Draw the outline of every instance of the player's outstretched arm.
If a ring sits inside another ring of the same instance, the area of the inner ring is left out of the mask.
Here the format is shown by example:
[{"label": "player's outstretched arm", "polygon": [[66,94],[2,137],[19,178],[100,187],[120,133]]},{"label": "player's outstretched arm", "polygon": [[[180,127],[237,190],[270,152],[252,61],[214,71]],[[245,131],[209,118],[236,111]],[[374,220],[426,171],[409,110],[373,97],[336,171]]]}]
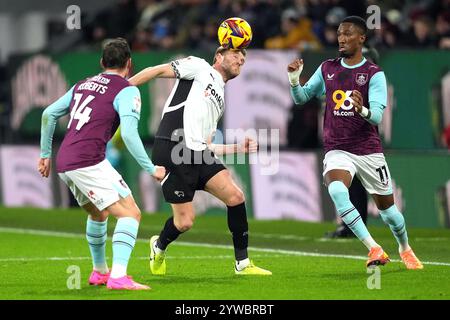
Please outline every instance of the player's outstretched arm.
[{"label": "player's outstretched arm", "polygon": [[176,74],[170,64],[164,64],[146,68],[141,71],[129,79],[129,83],[134,86],[138,86],[151,80],[155,78],[176,78]]},{"label": "player's outstretched arm", "polygon": [[38,161],[38,170],[42,177],[48,177],[50,173],[51,166],[52,144],[53,136],[57,121],[61,117],[69,113],[69,106],[72,98],[73,86],[66,94],[53,103],[45,109],[42,115],[41,122],[40,153],[40,158]]},{"label": "player's outstretched arm", "polygon": [[130,86],[123,89],[118,93],[113,102],[114,108],[119,115],[120,116],[121,136],[127,149],[143,169],[151,174],[156,180],[160,181],[165,177],[165,167],[155,166],[149,158],[138,132],[138,122],[140,118],[141,102],[140,93],[137,87],[133,86]]},{"label": "player's outstretched arm", "polygon": [[121,129],[121,136],[123,140],[125,145],[130,153],[144,170],[150,173],[156,180],[161,181],[164,177],[166,173],[165,168],[161,166],[155,166],[149,158],[138,132],[138,119],[132,116],[125,115],[120,117]]},{"label": "player's outstretched arm", "polygon": [[258,143],[254,140],[248,137],[246,137],[244,141],[238,144],[208,144],[208,148],[212,151],[218,156],[226,154],[243,153],[253,153],[257,152],[258,148]]},{"label": "player's outstretched arm", "polygon": [[300,76],[303,69],[303,60],[297,58],[289,64],[287,68],[288,76],[290,84],[290,92],[293,99],[295,103],[300,105],[304,104],[310,100],[314,96],[322,96],[325,92],[325,87],[323,79],[321,72],[321,66],[320,66],[306,84],[303,86],[300,85]]}]

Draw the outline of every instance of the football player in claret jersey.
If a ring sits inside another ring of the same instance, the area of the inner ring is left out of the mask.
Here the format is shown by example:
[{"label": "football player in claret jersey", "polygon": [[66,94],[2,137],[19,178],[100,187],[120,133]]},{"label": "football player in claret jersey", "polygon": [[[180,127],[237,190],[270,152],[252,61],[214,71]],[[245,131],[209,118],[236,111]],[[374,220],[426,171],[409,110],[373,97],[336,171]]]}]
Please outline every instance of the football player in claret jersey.
[{"label": "football player in claret jersey", "polygon": [[[37,167],[43,177],[49,177],[51,166],[52,139],[56,123],[59,118],[70,113],[67,131],[56,158],[56,170],[63,181],[67,184],[79,205],[89,213],[86,230],[86,235],[93,261],[93,271],[89,279],[91,285],[107,285],[108,289],[145,290],[150,287],[135,282],[127,273],[127,265],[136,240],[141,214],[126,183],[105,157],[106,145],[121,124],[121,135],[127,148],[142,167],[146,171],[159,181],[165,176],[165,168],[153,165],[144,148],[137,130],[141,104],[139,90],[126,80],[131,64],[131,52],[125,39],[117,38],[106,44],[103,50],[101,64],[104,69],[102,73],[78,82],[62,97],[45,109],[42,116],[41,135],[41,156]],[[105,250],[107,234],[107,219],[110,214],[118,218],[113,237],[113,265],[110,273],[105,258]]]},{"label": "football player in claret jersey", "polygon": [[304,86],[299,85],[299,77],[303,68],[303,60],[296,59],[288,65],[288,74],[291,87],[291,94],[296,104],[303,104],[313,97],[326,96],[326,108],[324,118],[323,141],[326,154],[323,163],[323,175],[328,191],[341,218],[369,250],[366,266],[383,265],[389,261],[389,257],[372,237],[364,224],[359,213],[350,201],[348,189],[355,174],[357,175],[365,188],[372,196],[383,220],[390,228],[399,245],[399,252],[402,260],[408,269],[422,269],[423,265],[415,255],[409,244],[403,215],[398,209],[394,202],[390,172],[384,156],[377,125],[381,122],[383,112],[387,102],[387,92],[385,75],[379,66],[366,60],[362,54],[363,44],[366,38],[367,28],[364,19],[351,15],[343,20],[337,30],[340,57],[323,62]]},{"label": "football player in claret jersey", "polygon": [[192,56],[165,64],[147,68],[132,77],[129,82],[137,86],[155,78],[177,78],[176,84],[166,102],[160,125],[156,134],[152,155],[153,163],[166,167],[167,173],[161,183],[165,200],[171,204],[174,216],[169,218],[159,236],[153,236],[150,240],[150,267],[152,274],[166,274],[165,251],[168,245],[182,233],[188,231],[194,223],[195,214],[192,202],[196,190],[205,190],[224,202],[227,206],[228,226],[232,234],[235,254],[235,273],[239,275],[270,275],[271,272],[255,266],[248,256],[248,227],[244,194],[233,180],[230,173],[216,156],[217,155],[241,152],[245,153],[257,151],[257,142],[247,138],[240,144],[219,145],[210,143],[211,137],[217,129],[217,124],[224,111],[224,84],[238,75],[245,61],[246,50],[236,50],[219,47],[216,51],[212,67],[206,60]]}]

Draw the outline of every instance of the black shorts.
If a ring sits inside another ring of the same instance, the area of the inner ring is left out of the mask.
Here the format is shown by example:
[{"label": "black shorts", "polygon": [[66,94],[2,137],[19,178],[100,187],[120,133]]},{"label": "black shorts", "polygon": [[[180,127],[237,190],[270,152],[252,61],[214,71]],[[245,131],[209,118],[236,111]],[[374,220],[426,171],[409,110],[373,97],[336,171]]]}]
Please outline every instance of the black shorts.
[{"label": "black shorts", "polygon": [[192,201],[196,190],[204,190],[206,183],[215,175],[226,168],[210,149],[206,149],[203,151],[193,151],[180,143],[162,139],[155,139],[154,145],[152,151],[152,162],[156,165],[164,166],[166,169],[166,177],[161,181],[163,194],[166,201],[170,203],[184,203]]}]

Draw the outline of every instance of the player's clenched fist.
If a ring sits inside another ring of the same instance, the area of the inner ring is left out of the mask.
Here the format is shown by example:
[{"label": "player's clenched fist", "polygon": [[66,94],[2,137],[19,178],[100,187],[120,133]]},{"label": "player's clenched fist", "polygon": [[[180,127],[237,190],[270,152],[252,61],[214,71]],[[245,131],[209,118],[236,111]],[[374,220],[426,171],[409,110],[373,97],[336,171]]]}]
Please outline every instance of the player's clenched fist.
[{"label": "player's clenched fist", "polygon": [[351,96],[353,103],[352,103],[354,107],[356,112],[361,113],[363,104],[363,98],[361,93],[357,90],[353,90]]},{"label": "player's clenched fist", "polygon": [[258,148],[258,142],[250,138],[246,137],[244,141],[239,145],[239,149],[238,152],[249,153],[253,153],[257,152]]},{"label": "player's clenched fist", "polygon": [[49,176],[51,167],[51,162],[49,158],[40,158],[38,162],[38,170],[42,177],[46,177],[47,178]]},{"label": "player's clenched fist", "polygon": [[155,168],[156,169],[154,174],[152,176],[158,181],[162,181],[166,174],[166,170],[165,167],[156,165]]},{"label": "player's clenched fist", "polygon": [[363,98],[361,93],[357,90],[353,90],[351,95],[352,103],[355,109],[355,111],[359,113],[363,118],[367,118],[370,119],[371,117],[371,111],[363,105]]},{"label": "player's clenched fist", "polygon": [[296,58],[295,60],[288,65],[287,69],[288,73],[289,81],[292,87],[299,85],[299,80],[301,73],[303,69],[303,59],[300,59]]}]

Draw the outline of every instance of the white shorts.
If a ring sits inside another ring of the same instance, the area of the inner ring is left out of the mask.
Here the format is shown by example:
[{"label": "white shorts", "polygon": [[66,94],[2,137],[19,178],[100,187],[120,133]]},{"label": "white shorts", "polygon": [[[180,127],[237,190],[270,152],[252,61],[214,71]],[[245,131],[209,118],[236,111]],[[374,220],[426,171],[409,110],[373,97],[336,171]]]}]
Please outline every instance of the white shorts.
[{"label": "white shorts", "polygon": [[326,153],[323,162],[323,177],[330,171],[336,169],[349,171],[353,179],[354,175],[356,174],[369,194],[386,195],[393,194],[390,172],[383,153],[377,153],[360,156],[341,150],[333,150]]},{"label": "white shorts", "polygon": [[80,206],[86,205],[90,202],[94,204],[100,211],[103,210],[115,202],[119,201],[120,197],[124,198],[131,194],[131,191],[121,176],[112,166],[109,161],[106,159],[96,165],[64,172],[65,173],[59,173],[60,178],[66,183]]}]

